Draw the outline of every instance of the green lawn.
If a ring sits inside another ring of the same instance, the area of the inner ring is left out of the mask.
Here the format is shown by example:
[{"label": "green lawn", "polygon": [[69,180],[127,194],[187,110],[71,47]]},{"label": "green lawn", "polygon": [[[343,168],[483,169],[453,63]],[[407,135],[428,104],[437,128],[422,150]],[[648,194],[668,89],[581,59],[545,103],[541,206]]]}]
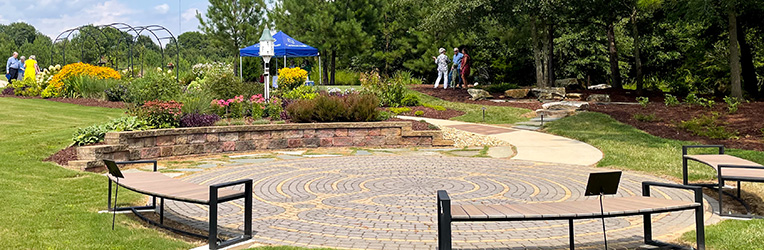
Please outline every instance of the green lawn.
[{"label": "green lawn", "polygon": [[[631,126],[619,122],[604,114],[599,113],[587,112],[553,122],[547,124],[546,131],[559,135],[579,140],[591,144],[604,152],[604,158],[597,166],[612,168],[638,171],[658,176],[666,176],[681,180],[681,145],[690,145],[698,143],[666,139],[650,135]],[[706,242],[710,249],[761,249],[764,244],[764,220],[740,221],[728,220],[719,224],[706,227]],[[690,180],[712,180],[714,173],[712,169],[693,164],[690,169]],[[745,158],[760,163],[764,163],[764,152],[756,151],[728,149],[727,153]],[[687,232],[682,239],[694,243],[694,232]]]},{"label": "green lawn", "polygon": [[[453,120],[478,123],[499,124],[513,124],[515,123],[530,120],[527,118],[523,118],[522,115],[531,111],[531,110],[519,108],[503,106],[487,106],[447,101],[412,90],[407,91],[418,96],[419,96],[421,102],[441,106],[448,108],[465,112],[465,114],[461,116],[450,119]],[[485,122],[483,122],[483,107],[486,107],[485,116]]]},{"label": "green lawn", "polygon": [[[68,170],[42,160],[58,150],[67,146],[76,128],[98,123],[123,115],[123,110],[80,106],[35,99],[0,98],[0,193],[3,204],[0,214],[0,245],[4,249],[189,249],[192,245],[145,227],[123,215],[118,215],[116,230],[111,231],[111,214],[98,214],[98,210],[106,210],[106,192],[107,178],[101,175]],[[120,192],[120,204],[139,202],[142,196],[127,192]]]}]

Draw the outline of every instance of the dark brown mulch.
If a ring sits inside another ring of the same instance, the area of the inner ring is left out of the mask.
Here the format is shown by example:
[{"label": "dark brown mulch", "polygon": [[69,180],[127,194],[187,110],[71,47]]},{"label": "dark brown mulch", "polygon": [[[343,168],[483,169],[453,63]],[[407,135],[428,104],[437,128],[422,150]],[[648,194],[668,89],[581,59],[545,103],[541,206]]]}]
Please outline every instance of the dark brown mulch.
[{"label": "dark brown mulch", "polygon": [[636,97],[648,97],[651,102],[664,102],[665,93],[658,91],[645,91],[640,95],[637,91],[633,90],[624,90],[606,89],[604,90],[585,90],[567,91],[570,93],[582,93],[584,101],[590,94],[605,94],[609,95],[612,102],[636,102]]},{"label": "dark brown mulch", "polygon": [[426,122],[422,121],[412,120],[408,120],[397,118],[391,118],[385,121],[402,121],[411,122],[412,124],[412,129],[415,130],[419,131],[430,130],[440,130],[439,128]]},{"label": "dark brown mulch", "polygon": [[67,166],[69,161],[76,160],[78,159],[76,148],[76,146],[70,146],[66,148],[57,152],[45,159],[43,160],[46,161],[53,162],[58,164],[59,165],[63,166]]},{"label": "dark brown mulch", "polygon": [[[706,144],[721,144],[731,148],[755,150],[764,151],[764,134],[761,130],[764,126],[764,117],[761,113],[764,109],[764,102],[756,102],[740,104],[738,112],[729,115],[727,105],[719,102],[711,109],[695,106],[682,105],[668,108],[664,103],[651,102],[646,109],[639,105],[592,105],[589,110],[607,114],[619,121],[633,126],[650,134],[665,138],[690,141]],[[712,139],[695,135],[676,126],[680,123],[702,115],[711,115],[712,111],[721,115],[718,120],[727,130],[739,132],[739,139]],[[634,119],[634,114],[650,115],[655,114],[657,121],[645,122]]]},{"label": "dark brown mulch", "polygon": [[[533,110],[541,109],[541,103],[535,100],[527,100],[527,102],[494,102],[487,100],[474,101],[469,98],[471,98],[466,89],[443,89],[441,88],[435,89],[430,85],[413,85],[412,89],[422,93],[448,101],[491,106],[508,106]],[[496,100],[501,94],[494,93],[493,95]]]},{"label": "dark brown mulch", "polygon": [[465,114],[465,112],[449,109],[444,110],[446,111],[441,111],[426,107],[422,106],[416,106],[414,107],[408,107],[412,111],[402,113],[401,115],[410,116],[417,116],[414,114],[418,111],[422,111],[425,113],[420,117],[439,119],[444,119],[446,120],[451,118],[460,116]]},{"label": "dark brown mulch", "polygon": [[58,102],[64,103],[75,104],[85,106],[101,107],[110,108],[124,109],[126,107],[125,103],[121,102],[117,102],[105,101],[97,99],[83,98],[50,98],[46,99],[39,97],[27,97],[11,95],[0,95],[0,97],[9,97],[23,99],[41,99]]}]

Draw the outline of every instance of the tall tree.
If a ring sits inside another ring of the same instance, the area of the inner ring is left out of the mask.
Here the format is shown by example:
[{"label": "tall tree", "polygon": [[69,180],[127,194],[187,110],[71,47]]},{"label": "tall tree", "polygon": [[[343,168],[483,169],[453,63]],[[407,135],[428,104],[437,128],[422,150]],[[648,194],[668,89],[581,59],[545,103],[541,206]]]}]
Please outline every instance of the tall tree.
[{"label": "tall tree", "polygon": [[210,0],[210,5],[207,10],[205,19],[199,12],[196,16],[200,23],[199,27],[201,31],[210,36],[213,42],[225,49],[228,54],[235,57],[234,64],[235,71],[238,70],[238,59],[239,55],[238,50],[253,43],[258,37],[265,12],[265,3],[261,0]]}]

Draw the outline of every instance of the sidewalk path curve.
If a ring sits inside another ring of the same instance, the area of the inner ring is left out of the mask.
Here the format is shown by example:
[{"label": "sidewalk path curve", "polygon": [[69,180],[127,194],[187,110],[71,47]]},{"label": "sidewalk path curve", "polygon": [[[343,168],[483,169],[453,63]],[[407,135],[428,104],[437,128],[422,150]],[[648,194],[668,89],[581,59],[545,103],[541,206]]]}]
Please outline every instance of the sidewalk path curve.
[{"label": "sidewalk path curve", "polygon": [[448,127],[473,133],[492,137],[506,142],[516,147],[517,153],[512,159],[556,163],[572,165],[581,165],[590,166],[595,164],[603,158],[603,153],[598,149],[590,145],[583,142],[563,137],[540,132],[508,128],[499,126],[448,120],[417,117],[401,116],[397,118],[413,120],[423,120],[434,125]]}]

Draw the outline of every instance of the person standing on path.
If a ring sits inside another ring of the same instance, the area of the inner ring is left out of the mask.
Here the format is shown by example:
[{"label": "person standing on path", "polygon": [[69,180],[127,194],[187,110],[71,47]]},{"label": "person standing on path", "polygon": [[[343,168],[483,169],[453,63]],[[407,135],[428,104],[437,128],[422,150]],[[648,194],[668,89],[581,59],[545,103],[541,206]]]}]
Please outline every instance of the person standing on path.
[{"label": "person standing on path", "polygon": [[18,75],[17,80],[23,80],[24,78],[24,73],[26,69],[25,64],[26,58],[25,56],[21,56],[20,59],[20,64],[19,71]]},{"label": "person standing on path", "polygon": [[448,78],[447,74],[448,58],[445,54],[446,50],[444,48],[440,48],[439,51],[440,55],[436,58],[437,57],[433,57],[434,60],[437,65],[438,76],[433,88],[437,88],[442,77],[444,86],[443,87],[445,90],[448,86]]},{"label": "person standing on path", "polygon": [[37,80],[36,79],[36,74],[40,74],[40,70],[38,64],[37,64],[35,55],[30,55],[29,59],[25,61],[25,66],[26,70],[24,76],[24,80],[30,79],[33,81]]},{"label": "person standing on path", "polygon": [[16,80],[18,78],[18,74],[20,66],[20,61],[16,58],[18,57],[18,53],[17,52],[13,52],[12,56],[8,58],[6,66],[6,71],[9,75],[8,85],[12,84],[12,81]]},{"label": "person standing on path", "polygon": [[458,48],[454,48],[454,55],[452,61],[451,73],[450,77],[453,88],[459,87],[460,88],[462,87],[461,82],[462,84],[460,70],[461,72],[461,64],[463,56],[464,55],[460,52]]},{"label": "person standing on path", "polygon": [[470,73],[470,69],[472,60],[468,53],[467,54],[467,49],[466,47],[462,49],[463,59],[462,57],[461,68],[461,76],[463,85],[467,88],[469,84],[468,80],[467,80]]}]

